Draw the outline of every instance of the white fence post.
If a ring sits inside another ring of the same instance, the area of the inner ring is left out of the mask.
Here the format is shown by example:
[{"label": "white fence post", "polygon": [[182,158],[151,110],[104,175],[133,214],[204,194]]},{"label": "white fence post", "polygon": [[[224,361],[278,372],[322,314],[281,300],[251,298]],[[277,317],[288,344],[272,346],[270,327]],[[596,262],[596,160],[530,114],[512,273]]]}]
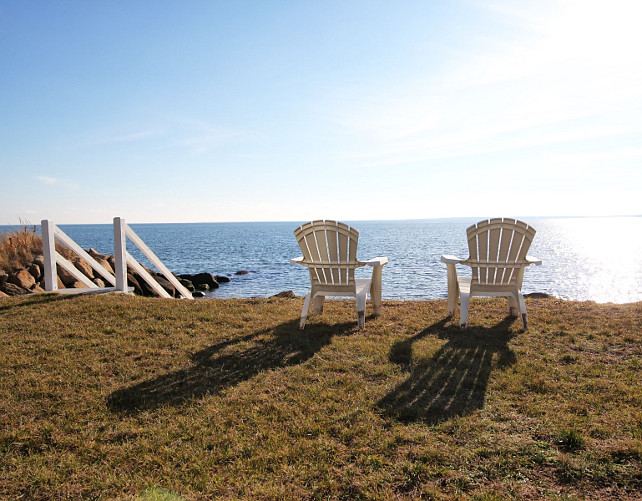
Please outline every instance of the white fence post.
[{"label": "white fence post", "polygon": [[53,221],[43,220],[41,222],[42,243],[43,243],[45,290],[48,291],[54,291],[58,290],[56,259],[54,227]]},{"label": "white fence post", "polygon": [[127,258],[125,224],[125,220],[118,217],[115,217],[113,221],[114,235],[114,248],[115,268],[116,290],[126,293],[128,292],[127,273]]}]

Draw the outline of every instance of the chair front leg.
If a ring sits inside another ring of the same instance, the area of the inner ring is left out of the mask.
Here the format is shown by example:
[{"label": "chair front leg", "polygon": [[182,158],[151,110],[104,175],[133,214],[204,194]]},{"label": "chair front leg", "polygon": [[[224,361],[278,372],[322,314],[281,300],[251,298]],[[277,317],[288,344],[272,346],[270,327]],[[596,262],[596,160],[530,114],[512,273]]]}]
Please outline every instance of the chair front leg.
[{"label": "chair front leg", "polygon": [[319,295],[318,295],[314,298],[313,303],[313,314],[316,315],[320,315],[324,312],[323,311],[325,296]]},{"label": "chair front leg", "polygon": [[519,291],[517,300],[519,305],[519,309],[521,314],[523,325],[524,330],[528,330],[528,323],[526,307],[525,301],[521,292],[520,293]]},{"label": "chair front leg", "polygon": [[357,312],[358,322],[358,328],[361,329],[365,327],[365,313],[366,305],[367,293],[364,293],[357,296],[356,301]]},{"label": "chair front leg", "polygon": [[448,315],[454,316],[457,305],[457,301],[459,296],[459,287],[457,277],[456,266],[453,264],[448,264],[447,267],[448,293]]},{"label": "chair front leg", "polygon": [[308,292],[308,293],[305,298],[304,303],[301,314],[300,322],[299,326],[301,330],[304,329],[306,322],[309,310],[311,299],[311,292]]},{"label": "chair front leg", "polygon": [[512,317],[517,317],[519,313],[519,307],[518,302],[515,297],[514,295],[509,295],[508,297],[507,295],[509,310],[509,315]]},{"label": "chair front leg", "polygon": [[370,293],[373,303],[375,316],[380,316],[382,313],[382,270],[383,266],[374,266],[372,273],[372,278],[371,282]]},{"label": "chair front leg", "polygon": [[461,294],[460,317],[460,325],[463,329],[467,327],[467,322],[469,311],[470,297],[470,293]]}]

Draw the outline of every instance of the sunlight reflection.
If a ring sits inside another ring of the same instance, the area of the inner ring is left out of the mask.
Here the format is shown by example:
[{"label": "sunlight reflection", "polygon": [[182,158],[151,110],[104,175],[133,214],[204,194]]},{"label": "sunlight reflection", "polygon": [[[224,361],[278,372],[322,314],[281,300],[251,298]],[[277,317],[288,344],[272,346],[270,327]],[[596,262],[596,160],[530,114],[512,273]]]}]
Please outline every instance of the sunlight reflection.
[{"label": "sunlight reflection", "polygon": [[[569,298],[589,298],[598,302],[629,302],[641,300],[642,293],[642,217],[611,217],[599,218],[548,219],[539,222],[538,235],[534,243],[534,254],[538,253],[549,257],[546,263],[549,268],[555,268],[565,273],[554,273],[558,277],[564,277],[564,284],[550,283],[551,289],[566,290]],[[540,248],[535,249],[537,241],[541,244]]]}]

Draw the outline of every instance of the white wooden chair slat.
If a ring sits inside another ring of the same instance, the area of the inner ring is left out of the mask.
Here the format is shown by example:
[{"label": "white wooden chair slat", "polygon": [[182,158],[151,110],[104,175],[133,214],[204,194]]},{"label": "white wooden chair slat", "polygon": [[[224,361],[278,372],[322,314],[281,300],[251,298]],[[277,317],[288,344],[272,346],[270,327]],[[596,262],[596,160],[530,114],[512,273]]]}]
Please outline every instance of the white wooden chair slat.
[{"label": "white wooden chair slat", "polygon": [[[460,324],[466,327],[470,297],[475,296],[505,296],[509,298],[509,308],[511,314],[521,313],[524,329],[528,326],[525,302],[521,291],[524,269],[531,264],[541,265],[541,261],[526,255],[536,232],[533,228],[524,222],[509,218],[496,218],[482,221],[466,229],[469,249],[469,259],[462,259],[443,254],[441,259],[448,267],[448,308],[451,315],[455,313],[458,295],[461,301]],[[471,266],[471,278],[459,277],[456,270],[456,263]]]},{"label": "white wooden chair slat", "polygon": [[[324,262],[329,262],[329,256],[327,248],[328,244],[325,231],[320,231],[314,233],[317,243],[317,247],[319,251],[319,261]],[[332,278],[330,269],[323,266],[320,270],[322,277],[322,281],[324,284],[331,283]]]},{"label": "white wooden chair slat", "polygon": [[[504,262],[508,263],[509,259],[508,258],[513,235],[513,233],[510,229],[503,228],[501,232],[501,241],[499,249],[499,258]],[[499,283],[503,284],[507,283],[510,279],[510,269],[504,268],[501,273],[499,279]]]},{"label": "white wooden chair slat", "polygon": [[[349,238],[346,234],[342,232],[338,232],[338,263],[348,263],[348,242]],[[349,278],[349,269],[340,269],[340,284],[348,284]]]},{"label": "white wooden chair slat", "polygon": [[[345,296],[356,297],[358,325],[361,329],[365,324],[365,310],[367,295],[370,294],[374,302],[375,315],[381,315],[381,268],[389,261],[384,257],[364,262],[357,260],[358,231],[345,224],[329,220],[317,220],[299,226],[294,233],[304,256],[290,260],[291,264],[301,264],[309,269],[311,288],[306,296],[301,314],[300,329],[304,328],[311,305],[315,314],[321,314],[325,296]],[[367,265],[373,267],[372,278],[355,279],[354,269]]]},{"label": "white wooden chair slat", "polygon": [[[333,229],[328,229],[326,232],[328,243],[328,258],[330,262],[339,263],[338,252],[338,232]],[[332,277],[332,284],[341,284],[341,269],[334,267],[331,269]]]}]

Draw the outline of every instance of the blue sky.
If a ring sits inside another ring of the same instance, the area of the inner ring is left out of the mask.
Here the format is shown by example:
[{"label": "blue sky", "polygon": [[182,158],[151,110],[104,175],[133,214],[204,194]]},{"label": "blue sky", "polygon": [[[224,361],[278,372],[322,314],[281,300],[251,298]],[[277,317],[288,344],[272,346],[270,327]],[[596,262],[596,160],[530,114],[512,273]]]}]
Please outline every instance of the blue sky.
[{"label": "blue sky", "polygon": [[51,219],[58,223],[108,223],[117,215],[132,223],[159,222],[304,220],[323,218],[346,220],[448,217],[601,215],[642,213],[642,31],[638,28],[642,5],[634,1],[347,1],[66,1],[0,1],[0,170],[2,185],[0,224]]}]

